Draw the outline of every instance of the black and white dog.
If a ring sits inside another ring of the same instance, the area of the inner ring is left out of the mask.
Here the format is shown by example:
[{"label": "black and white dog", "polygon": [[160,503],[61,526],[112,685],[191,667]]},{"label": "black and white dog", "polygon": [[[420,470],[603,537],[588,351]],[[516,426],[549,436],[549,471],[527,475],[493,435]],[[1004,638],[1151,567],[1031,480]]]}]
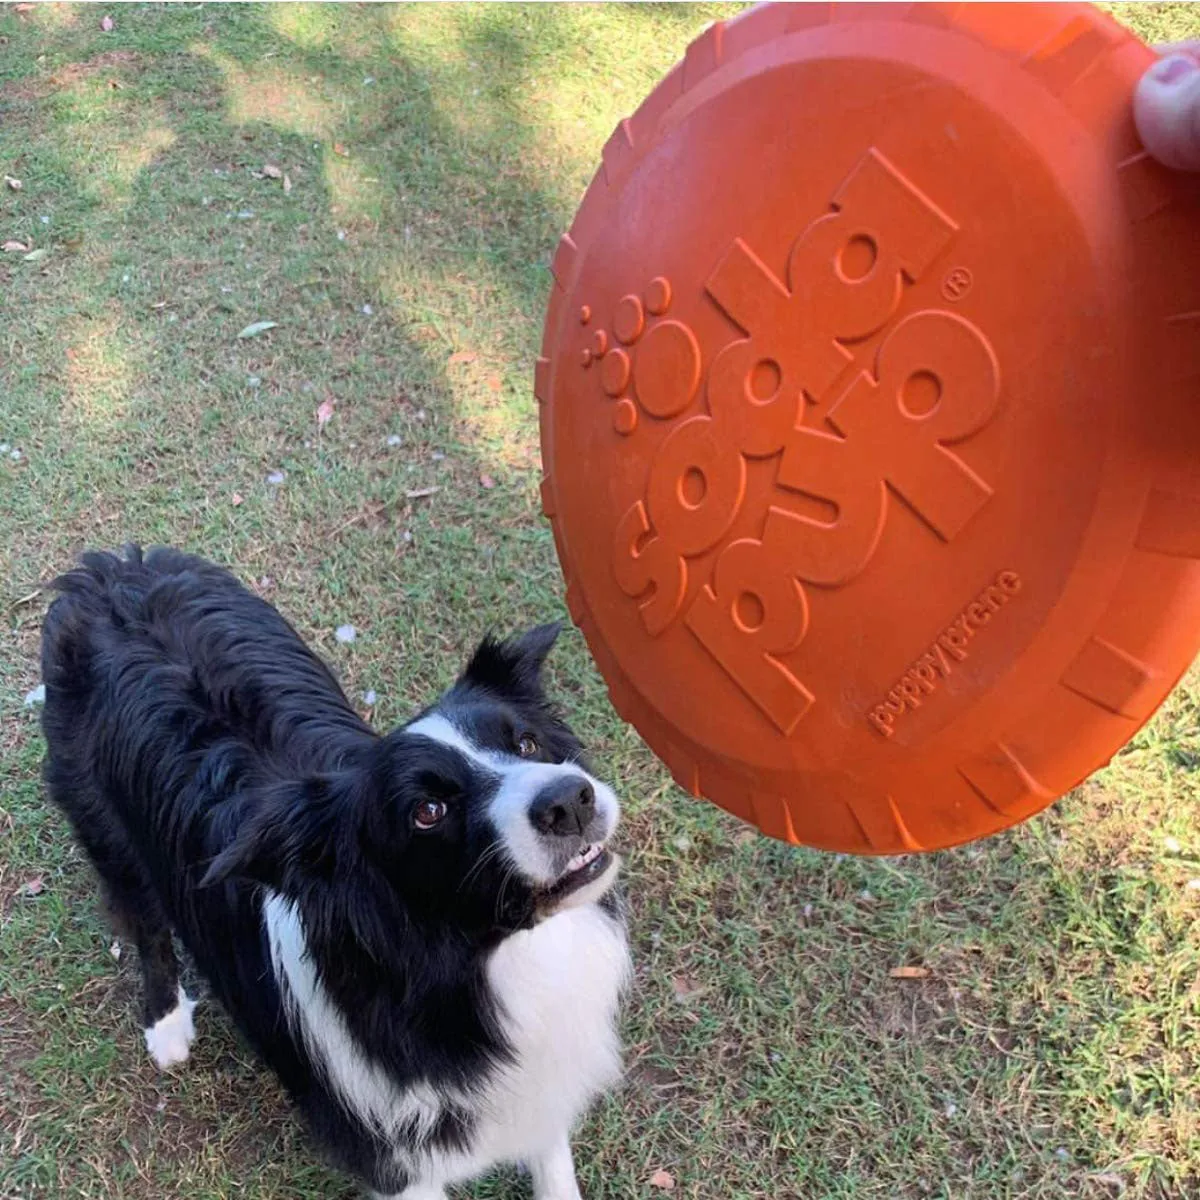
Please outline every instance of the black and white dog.
[{"label": "black and white dog", "polygon": [[443,1200],[445,1187],[507,1161],[527,1164],[537,1200],[580,1200],[568,1135],[585,1108],[619,1077],[618,1002],[630,968],[623,919],[613,887],[620,862],[606,846],[618,822],[618,801],[584,766],[580,744],[546,701],[539,674],[558,628],[539,628],[508,642],[484,641],[457,682],[432,708],[383,737],[358,717],[330,672],[277,611],[220,568],[172,548],[124,554],[91,553],[60,580],[42,632],[47,786],[100,874],[110,910],[138,947],[143,977],[146,1047],[162,1069],[184,1061],[194,1036],[193,1003],[180,987],[171,931],[179,935],[222,1005],[285,1087],[330,1156],[381,1196]]}]

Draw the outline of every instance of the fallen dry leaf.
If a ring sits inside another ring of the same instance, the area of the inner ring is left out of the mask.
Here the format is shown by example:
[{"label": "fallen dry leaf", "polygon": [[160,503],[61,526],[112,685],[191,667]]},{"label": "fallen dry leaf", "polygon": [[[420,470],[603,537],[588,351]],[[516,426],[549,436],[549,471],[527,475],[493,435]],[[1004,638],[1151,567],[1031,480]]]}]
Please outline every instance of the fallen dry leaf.
[{"label": "fallen dry leaf", "polygon": [[428,487],[405,492],[406,499],[411,500],[421,499],[429,497],[440,491],[438,487]]},{"label": "fallen dry leaf", "polygon": [[493,489],[496,485],[496,481],[488,474],[482,473],[479,478],[481,486],[486,490]]},{"label": "fallen dry leaf", "polygon": [[650,1186],[657,1189],[665,1191],[673,1191],[676,1187],[676,1181],[673,1175],[664,1169],[660,1168],[651,1175],[649,1181]]},{"label": "fallen dry leaf", "polygon": [[237,335],[238,339],[247,339],[256,337],[265,332],[277,327],[277,322],[265,320],[252,323],[241,330]]},{"label": "fallen dry leaf", "polygon": [[267,163],[262,168],[261,173],[264,177],[278,180],[283,178],[283,172],[278,166]]},{"label": "fallen dry leaf", "polygon": [[14,11],[19,14],[24,14],[32,11],[35,7],[34,3],[23,2],[15,5]]},{"label": "fallen dry leaf", "polygon": [[928,977],[930,972],[928,968],[920,966],[899,966],[891,969],[889,973],[892,978],[901,979],[920,979]]},{"label": "fallen dry leaf", "polygon": [[23,189],[23,182],[17,178],[6,174],[4,177],[5,182],[10,190],[15,191],[19,191]]},{"label": "fallen dry leaf", "polygon": [[18,252],[23,253],[29,250],[30,246],[29,244],[15,239],[5,240],[2,247],[3,252]]},{"label": "fallen dry leaf", "polygon": [[334,402],[330,399],[325,399],[317,409],[317,416],[318,430],[323,429],[326,424],[331,420],[334,414]]},{"label": "fallen dry leaf", "polygon": [[26,897],[35,897],[44,893],[45,889],[44,879],[40,876],[35,876],[20,885],[17,889],[16,895]]},{"label": "fallen dry leaf", "polygon": [[106,14],[101,21],[101,29],[105,32],[112,32],[115,27],[115,23],[111,17]]},{"label": "fallen dry leaf", "polygon": [[502,385],[500,378],[496,376],[493,376],[489,378],[487,386],[492,392],[500,392]]},{"label": "fallen dry leaf", "polygon": [[285,173],[283,176],[283,191],[285,195],[290,194],[293,185],[289,175]]},{"label": "fallen dry leaf", "polygon": [[339,143],[335,143],[333,147],[334,153],[345,158],[349,156],[349,152],[343,144]]},{"label": "fallen dry leaf", "polygon": [[244,497],[239,493],[234,492],[231,498],[231,504],[235,507],[240,506],[244,501]]},{"label": "fallen dry leaf", "polygon": [[451,354],[448,360],[448,364],[465,363],[475,362],[479,355],[473,352],[461,351]]},{"label": "fallen dry leaf", "polygon": [[388,506],[386,502],[379,500],[368,500],[364,506],[333,530],[332,536],[337,536],[347,529],[357,525],[364,524],[369,528],[376,527],[385,516]]},{"label": "fallen dry leaf", "polygon": [[672,989],[675,1000],[680,1003],[687,1003],[702,991],[701,987],[692,979],[684,974],[672,978]]}]

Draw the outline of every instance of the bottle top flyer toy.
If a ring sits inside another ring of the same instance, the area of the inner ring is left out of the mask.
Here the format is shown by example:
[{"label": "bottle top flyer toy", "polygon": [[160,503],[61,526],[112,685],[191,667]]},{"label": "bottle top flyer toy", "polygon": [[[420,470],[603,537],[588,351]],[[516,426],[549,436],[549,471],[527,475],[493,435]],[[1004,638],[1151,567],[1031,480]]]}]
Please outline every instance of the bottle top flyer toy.
[{"label": "bottle top flyer toy", "polygon": [[784,840],[846,852],[888,854],[940,848],[988,835],[1031,816],[1100,767],[1147,721],[1200,649],[1200,180],[1159,167],[1139,146],[1132,119],[1132,90],[1154,54],[1113,21],[1086,5],[765,5],[708,30],[605,146],[600,167],[558,249],[535,390],[540,403],[545,511],[552,523],[568,600],[615,703],[684,787]]}]

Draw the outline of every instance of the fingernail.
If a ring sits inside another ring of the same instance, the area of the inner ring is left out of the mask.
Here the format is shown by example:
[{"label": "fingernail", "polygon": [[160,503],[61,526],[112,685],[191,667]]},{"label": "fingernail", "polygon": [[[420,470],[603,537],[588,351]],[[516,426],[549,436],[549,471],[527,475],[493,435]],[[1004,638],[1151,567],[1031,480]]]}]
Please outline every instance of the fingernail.
[{"label": "fingernail", "polygon": [[1162,85],[1173,86],[1192,73],[1200,68],[1200,64],[1192,58],[1185,55],[1175,55],[1160,60],[1149,72],[1154,81]]}]

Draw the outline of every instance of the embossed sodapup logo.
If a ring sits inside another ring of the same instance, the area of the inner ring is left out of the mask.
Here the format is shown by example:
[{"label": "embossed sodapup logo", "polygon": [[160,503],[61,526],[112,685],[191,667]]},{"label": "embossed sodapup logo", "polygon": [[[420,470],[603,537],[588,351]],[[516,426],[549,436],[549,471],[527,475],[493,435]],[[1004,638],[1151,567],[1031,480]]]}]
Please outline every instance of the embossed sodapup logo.
[{"label": "embossed sodapup logo", "polygon": [[[619,303],[613,321],[614,345],[602,329],[591,330],[582,366],[598,366],[603,390],[616,401],[612,424],[619,435],[633,436],[642,418],[671,422],[691,407],[703,383],[708,412],[680,420],[656,450],[644,494],[619,519],[611,563],[620,590],[637,602],[646,631],[657,637],[680,621],[782,733],[790,733],[815,700],[811,691],[779,658],[801,644],[809,624],[805,585],[842,586],[862,572],[878,547],[893,490],[922,518],[933,536],[950,542],[987,500],[991,488],[949,448],[982,428],[995,415],[1000,373],[991,345],[979,329],[956,313],[934,308],[910,313],[887,330],[872,359],[830,398],[824,428],[802,424],[803,395],[824,402],[855,358],[847,347],[887,327],[908,287],[920,279],[952,242],[955,222],[875,149],[870,149],[834,195],[830,209],[800,233],[788,257],[786,286],[741,238],[734,240],[705,283],[705,291],[743,334],[722,347],[704,373],[700,346],[688,326],[670,317],[671,284],[661,277]],[[726,539],[745,497],[747,459],[779,458],[773,495],[760,538]],[[788,507],[797,493],[820,498],[836,506],[836,519],[822,524]],[[711,573],[685,609],[692,560],[720,546]]]}]

